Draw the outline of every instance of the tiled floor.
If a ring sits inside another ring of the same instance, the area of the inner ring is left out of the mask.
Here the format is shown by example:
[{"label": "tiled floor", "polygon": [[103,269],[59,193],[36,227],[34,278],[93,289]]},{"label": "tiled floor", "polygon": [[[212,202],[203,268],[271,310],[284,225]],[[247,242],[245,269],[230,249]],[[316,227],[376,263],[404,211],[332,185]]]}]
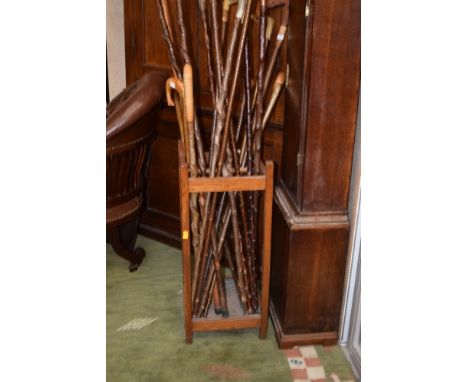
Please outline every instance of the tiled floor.
[{"label": "tiled floor", "polygon": [[325,382],[329,381],[338,382],[352,382],[354,381],[349,379],[345,380],[341,380],[338,375],[332,372],[328,376],[314,346],[304,346],[302,347],[296,347],[284,351],[290,367],[292,376],[294,382]]}]

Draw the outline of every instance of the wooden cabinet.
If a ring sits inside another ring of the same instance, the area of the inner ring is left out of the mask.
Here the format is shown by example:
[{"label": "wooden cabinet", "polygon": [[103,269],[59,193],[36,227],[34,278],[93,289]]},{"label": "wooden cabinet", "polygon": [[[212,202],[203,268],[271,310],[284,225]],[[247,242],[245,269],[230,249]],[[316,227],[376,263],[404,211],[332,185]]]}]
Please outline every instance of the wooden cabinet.
[{"label": "wooden cabinet", "polygon": [[[283,347],[299,344],[336,341],[340,318],[349,231],[349,222],[347,212],[360,80],[360,0],[290,0],[290,26],[280,65],[288,67],[287,86],[276,110],[271,125],[266,131],[264,157],[276,161],[276,183],[273,218],[271,285],[271,313],[278,342]],[[158,137],[153,145],[150,165],[148,209],[143,218],[141,230],[144,234],[173,245],[179,245],[179,216],[177,154],[178,131],[174,110],[166,108],[158,128]],[[166,49],[162,38],[154,0],[124,0],[127,83],[131,83],[147,71],[156,68],[170,69]],[[185,8],[191,44],[190,49],[196,65],[204,67],[205,56],[201,23],[198,19],[197,1],[185,0]],[[200,70],[195,82],[197,98],[201,100],[199,112],[203,126],[210,126],[210,99],[207,92],[208,84],[205,71]],[[279,22],[281,12],[278,8],[274,15]]]},{"label": "wooden cabinet", "polygon": [[339,0],[313,1],[299,0],[291,2],[288,58],[289,68],[289,79],[286,94],[282,168],[275,192],[273,223],[271,299],[270,307],[277,339],[281,347],[313,343],[332,343],[337,341],[340,317],[349,233],[349,222],[347,213],[360,83],[360,0]]}]

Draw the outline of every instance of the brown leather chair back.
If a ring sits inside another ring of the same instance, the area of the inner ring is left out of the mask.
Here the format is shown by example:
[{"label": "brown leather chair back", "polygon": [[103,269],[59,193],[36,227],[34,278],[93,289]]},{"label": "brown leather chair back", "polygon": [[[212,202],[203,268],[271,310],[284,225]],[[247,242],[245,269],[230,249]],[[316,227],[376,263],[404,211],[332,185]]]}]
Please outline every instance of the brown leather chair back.
[{"label": "brown leather chair back", "polygon": [[106,202],[108,211],[107,222],[108,226],[121,223],[134,217],[143,205],[145,186],[146,170],[149,160],[150,146],[155,134],[156,125],[159,120],[159,114],[161,110],[161,102],[164,96],[164,84],[167,76],[164,72],[155,71],[147,74],[127,88],[108,104],[106,111]]}]

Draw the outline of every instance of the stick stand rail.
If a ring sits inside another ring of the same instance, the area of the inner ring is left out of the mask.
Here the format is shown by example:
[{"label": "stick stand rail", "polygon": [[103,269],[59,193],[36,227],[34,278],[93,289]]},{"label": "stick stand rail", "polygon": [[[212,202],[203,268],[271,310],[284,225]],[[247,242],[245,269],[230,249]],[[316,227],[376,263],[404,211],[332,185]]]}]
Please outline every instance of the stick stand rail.
[{"label": "stick stand rail", "polygon": [[[268,316],[270,269],[271,235],[271,225],[273,190],[273,162],[267,161],[262,167],[262,174],[253,176],[219,177],[211,178],[203,177],[189,178],[189,172],[180,140],[179,143],[179,175],[182,247],[183,257],[183,293],[186,343],[192,343],[193,337],[193,332],[241,329],[252,328],[259,328],[259,337],[262,339],[266,338],[268,326]],[[262,263],[260,307],[260,313],[216,319],[202,318],[192,318],[191,252],[190,233],[190,216],[189,201],[191,193],[208,192],[226,192],[228,191],[264,191],[263,206],[263,230]]]}]

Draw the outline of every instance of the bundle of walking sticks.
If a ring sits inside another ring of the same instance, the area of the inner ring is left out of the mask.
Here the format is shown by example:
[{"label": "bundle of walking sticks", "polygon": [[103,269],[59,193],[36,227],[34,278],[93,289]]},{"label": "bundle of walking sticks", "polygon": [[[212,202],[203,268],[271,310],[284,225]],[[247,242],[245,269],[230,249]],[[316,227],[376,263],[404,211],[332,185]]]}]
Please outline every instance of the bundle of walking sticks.
[{"label": "bundle of walking sticks", "polygon": [[[210,139],[207,145],[197,115],[193,87],[193,69],[188,47],[182,0],[155,0],[173,73],[166,83],[167,102],[171,106],[175,106],[182,142],[191,177],[251,176],[261,174],[262,136],[285,82],[284,71],[277,72],[277,62],[287,29],[290,0],[198,0],[199,13],[202,23],[213,114]],[[194,317],[206,317],[212,303],[216,314],[229,315],[226,293],[225,269],[229,269],[245,314],[258,313],[260,285],[259,252],[258,208],[260,195],[258,191],[241,192],[205,193],[191,194],[189,203],[190,213],[191,243],[194,256],[192,280],[192,313]],[[275,7],[282,7],[281,25],[275,28],[273,19],[267,15]],[[235,11],[234,24],[230,25],[230,13]],[[258,40],[258,49],[253,49],[253,38]],[[234,110],[234,99],[241,101],[236,103],[238,110]],[[276,38],[274,42],[270,42],[276,29]]]}]

